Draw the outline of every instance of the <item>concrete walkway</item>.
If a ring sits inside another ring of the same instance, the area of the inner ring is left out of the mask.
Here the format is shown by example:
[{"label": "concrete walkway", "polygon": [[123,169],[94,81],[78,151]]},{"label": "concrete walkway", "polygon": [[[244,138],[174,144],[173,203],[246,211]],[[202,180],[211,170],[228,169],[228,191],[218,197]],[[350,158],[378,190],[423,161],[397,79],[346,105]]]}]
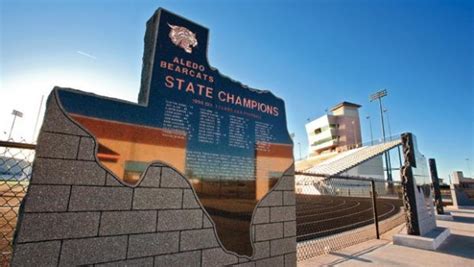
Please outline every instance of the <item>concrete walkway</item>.
[{"label": "concrete walkway", "polygon": [[[450,228],[451,232],[451,236],[445,241],[437,251],[431,251],[393,245],[389,236],[385,235],[379,240],[372,240],[338,251],[333,252],[327,255],[317,257],[298,263],[298,267],[321,266],[444,266],[474,266],[474,209],[450,209],[451,213],[454,217],[454,221],[437,221],[437,226]],[[402,231],[400,227],[393,231]]]}]

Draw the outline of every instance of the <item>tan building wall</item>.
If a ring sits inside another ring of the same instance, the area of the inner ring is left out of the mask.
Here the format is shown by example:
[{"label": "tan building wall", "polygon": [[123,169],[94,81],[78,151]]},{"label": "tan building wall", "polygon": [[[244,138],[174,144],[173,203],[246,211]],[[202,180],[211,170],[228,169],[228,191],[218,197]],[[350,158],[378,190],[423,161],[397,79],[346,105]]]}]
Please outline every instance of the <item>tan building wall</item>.
[{"label": "tan building wall", "polygon": [[331,108],[331,114],[327,114],[316,119],[306,124],[306,129],[309,142],[310,156],[314,156],[329,152],[339,152],[358,147],[362,144],[362,139],[359,114],[358,109],[360,105],[347,102],[343,102]]}]

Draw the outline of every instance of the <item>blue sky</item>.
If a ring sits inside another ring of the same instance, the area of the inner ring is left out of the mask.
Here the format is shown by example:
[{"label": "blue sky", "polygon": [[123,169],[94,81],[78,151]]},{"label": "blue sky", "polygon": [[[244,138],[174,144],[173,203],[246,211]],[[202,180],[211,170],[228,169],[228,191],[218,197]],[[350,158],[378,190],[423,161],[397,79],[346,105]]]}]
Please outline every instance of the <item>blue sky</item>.
[{"label": "blue sky", "polygon": [[[15,124],[14,137],[32,139],[34,125],[41,95],[47,95],[54,85],[66,86],[134,101],[137,99],[141,70],[145,24],[157,7],[163,7],[208,27],[210,31],[209,62],[223,73],[254,88],[271,90],[286,101],[289,131],[296,134],[295,143],[301,143],[303,156],[308,146],[304,128],[307,118],[319,117],[328,108],[344,100],[362,104],[361,112],[364,142],[370,140],[368,121],[363,117],[371,115],[375,138],[381,137],[378,106],[368,101],[368,95],[382,88],[387,88],[390,95],[383,100],[388,110],[392,134],[410,131],[417,136],[420,150],[428,157],[436,157],[440,174],[444,178],[454,170],[474,173],[474,33],[474,6],[472,1],[233,1],[118,1],[1,0],[0,5],[0,139],[4,139],[11,125],[11,109],[22,110],[26,115]],[[299,156],[298,145],[295,145],[295,156]]]}]

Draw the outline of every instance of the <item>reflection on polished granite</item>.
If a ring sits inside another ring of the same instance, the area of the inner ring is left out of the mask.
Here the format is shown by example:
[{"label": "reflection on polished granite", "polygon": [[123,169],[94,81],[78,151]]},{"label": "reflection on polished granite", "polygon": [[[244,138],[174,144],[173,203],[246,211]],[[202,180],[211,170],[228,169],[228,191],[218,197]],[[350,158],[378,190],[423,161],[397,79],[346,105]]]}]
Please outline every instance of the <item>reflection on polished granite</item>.
[{"label": "reflection on polished granite", "polygon": [[[227,250],[251,257],[253,250],[251,245],[250,226],[253,212],[258,202],[270,192],[277,181],[293,163],[293,145],[287,129],[284,101],[271,93],[250,88],[221,74],[207,62],[208,29],[164,10],[160,10],[149,22],[145,36],[145,48],[142,81],[138,104],[66,88],[57,88],[58,100],[70,118],[94,136],[98,145],[96,156],[99,162],[119,179],[129,184],[136,184],[152,162],[159,161],[173,168],[188,179],[199,197],[204,207],[211,216],[223,245]],[[170,37],[178,36],[176,30],[187,35],[196,46],[188,47]]]}]

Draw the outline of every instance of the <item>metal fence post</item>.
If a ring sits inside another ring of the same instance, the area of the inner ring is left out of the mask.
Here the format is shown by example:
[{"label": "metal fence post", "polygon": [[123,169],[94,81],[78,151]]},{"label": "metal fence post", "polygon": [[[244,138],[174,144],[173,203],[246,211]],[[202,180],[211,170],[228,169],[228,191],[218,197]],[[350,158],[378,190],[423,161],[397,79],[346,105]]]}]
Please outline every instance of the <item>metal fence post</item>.
[{"label": "metal fence post", "polygon": [[378,215],[377,211],[376,196],[375,181],[374,179],[371,180],[372,194],[372,200],[373,208],[374,220],[376,232],[376,238],[380,240],[379,229]]}]

